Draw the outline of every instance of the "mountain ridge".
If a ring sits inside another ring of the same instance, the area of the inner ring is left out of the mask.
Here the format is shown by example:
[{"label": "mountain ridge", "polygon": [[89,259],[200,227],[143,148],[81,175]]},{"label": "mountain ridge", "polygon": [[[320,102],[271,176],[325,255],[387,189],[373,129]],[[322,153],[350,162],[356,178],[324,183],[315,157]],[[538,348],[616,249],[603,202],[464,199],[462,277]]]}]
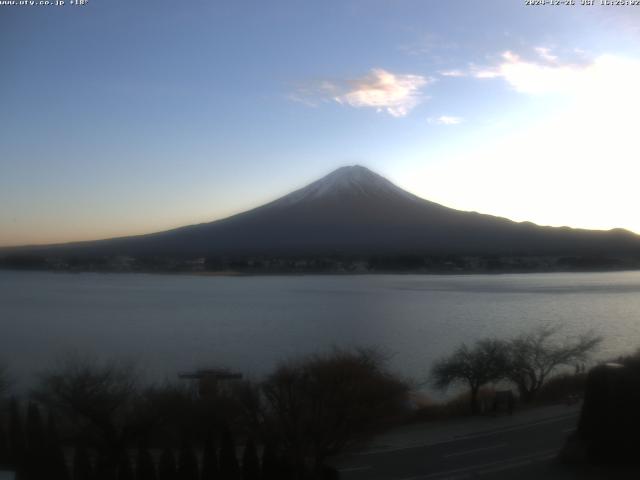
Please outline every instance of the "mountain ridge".
[{"label": "mountain ridge", "polygon": [[301,188],[261,206],[218,220],[148,234],[99,240],[40,246],[6,247],[0,253],[28,253],[65,256],[114,255],[142,256],[146,255],[187,257],[235,255],[321,255],[333,253],[353,255],[394,254],[535,255],[571,255],[575,254],[640,255],[640,236],[622,229],[605,231],[539,226],[530,222],[517,222],[501,217],[452,209],[419,197],[402,189],[380,175],[359,164],[340,168]]}]

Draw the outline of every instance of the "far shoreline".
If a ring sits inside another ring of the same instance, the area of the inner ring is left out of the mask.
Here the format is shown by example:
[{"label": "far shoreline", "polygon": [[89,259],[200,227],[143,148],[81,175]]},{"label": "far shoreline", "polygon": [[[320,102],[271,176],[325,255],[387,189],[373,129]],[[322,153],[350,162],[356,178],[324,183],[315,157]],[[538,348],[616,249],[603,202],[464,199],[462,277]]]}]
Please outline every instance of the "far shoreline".
[{"label": "far shoreline", "polygon": [[366,271],[354,272],[334,271],[312,272],[289,271],[275,272],[251,272],[235,270],[207,271],[186,271],[134,270],[127,271],[119,270],[65,270],[43,269],[25,269],[0,267],[0,272],[29,273],[81,274],[135,274],[169,276],[214,277],[236,278],[241,277],[327,277],[331,276],[342,277],[385,276],[447,276],[451,277],[460,276],[468,277],[477,276],[535,275],[542,274],[580,274],[633,273],[640,272],[640,268],[603,269],[543,270],[511,270],[491,271],[487,270],[459,271],[444,270],[440,271]]}]

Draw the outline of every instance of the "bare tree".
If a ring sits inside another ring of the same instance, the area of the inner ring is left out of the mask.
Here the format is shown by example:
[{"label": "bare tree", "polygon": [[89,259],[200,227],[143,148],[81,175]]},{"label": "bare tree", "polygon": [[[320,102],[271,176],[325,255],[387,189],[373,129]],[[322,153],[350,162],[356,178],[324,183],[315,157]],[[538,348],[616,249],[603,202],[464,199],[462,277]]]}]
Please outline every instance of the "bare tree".
[{"label": "bare tree", "polygon": [[552,372],[563,365],[570,366],[587,360],[589,356],[598,346],[603,339],[592,333],[586,333],[574,339],[566,339],[560,342],[557,338],[560,329],[555,327],[543,327],[531,332],[517,337],[508,342],[508,367],[505,376],[517,386],[522,401],[531,402]]},{"label": "bare tree", "polygon": [[329,354],[312,356],[299,362],[282,365],[264,382],[262,390],[266,405],[266,412],[272,416],[272,423],[290,458],[296,473],[296,478],[304,478],[305,465],[309,460],[313,469],[320,469],[327,456],[338,453],[348,445],[402,410],[406,405],[408,385],[388,372],[385,367],[384,358],[373,350],[360,350],[354,351],[336,350]]},{"label": "bare tree", "polygon": [[63,415],[83,432],[89,431],[107,459],[116,459],[126,445],[133,401],[137,394],[137,382],[133,367],[129,363],[101,362],[72,353],[66,357],[55,367],[41,375],[39,384],[32,394],[40,402]]},{"label": "bare tree", "polygon": [[443,390],[453,384],[460,383],[466,384],[470,390],[470,407],[473,414],[479,413],[478,394],[481,387],[490,382],[499,380],[505,376],[507,361],[507,348],[503,341],[492,339],[478,340],[471,348],[464,344],[460,345],[452,355],[436,362],[431,371],[431,382],[437,388]]},{"label": "bare tree", "polygon": [[8,367],[4,363],[0,363],[0,399],[7,395],[12,384],[10,376],[8,371]]}]

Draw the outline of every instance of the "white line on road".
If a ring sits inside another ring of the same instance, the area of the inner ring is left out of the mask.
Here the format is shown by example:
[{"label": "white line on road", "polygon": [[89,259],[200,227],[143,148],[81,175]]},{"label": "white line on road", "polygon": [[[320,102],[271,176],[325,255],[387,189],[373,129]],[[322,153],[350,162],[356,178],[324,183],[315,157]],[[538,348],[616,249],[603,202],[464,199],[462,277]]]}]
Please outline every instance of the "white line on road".
[{"label": "white line on road", "polygon": [[350,472],[359,471],[368,470],[372,468],[371,466],[363,466],[359,467],[351,467],[347,468],[339,469],[340,472]]},{"label": "white line on road", "polygon": [[577,429],[575,428],[570,428],[566,429],[564,429],[563,428],[562,433],[570,433],[575,431]]},{"label": "white line on road", "polygon": [[556,457],[557,452],[551,454],[539,456],[532,458],[506,464],[483,469],[478,472],[484,475],[490,473],[495,473],[520,467],[533,464],[533,463],[551,459]]},{"label": "white line on road", "polygon": [[470,450],[459,452],[452,453],[450,454],[444,455],[444,458],[454,457],[461,456],[474,453],[492,449],[501,448],[507,446],[507,444],[505,443],[501,443],[496,445],[478,448]]},{"label": "white line on road", "polygon": [[526,455],[514,457],[507,459],[456,469],[432,473],[427,475],[408,477],[401,480],[426,480],[439,477],[446,478],[452,477],[456,479],[458,475],[469,474],[480,471],[505,470],[511,468],[515,468],[537,460],[538,461],[549,459],[557,454],[557,450],[547,450]]},{"label": "white line on road", "polygon": [[395,447],[379,448],[372,450],[359,452],[352,454],[355,456],[364,456],[390,453],[407,450],[416,449],[473,439],[493,436],[508,432],[533,428],[546,424],[560,422],[577,416],[577,413],[550,418],[534,422],[525,423],[509,427],[500,427],[493,430],[482,431],[477,433],[462,435],[445,440],[409,445],[401,447]]}]

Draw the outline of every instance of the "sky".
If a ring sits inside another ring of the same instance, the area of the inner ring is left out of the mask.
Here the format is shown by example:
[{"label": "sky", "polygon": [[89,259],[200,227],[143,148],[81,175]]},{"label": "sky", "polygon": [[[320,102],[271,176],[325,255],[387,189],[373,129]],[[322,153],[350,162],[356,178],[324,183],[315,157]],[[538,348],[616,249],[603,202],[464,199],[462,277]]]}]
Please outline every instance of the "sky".
[{"label": "sky", "polygon": [[525,5],[524,0],[405,0],[241,1],[90,0],[84,5],[73,5],[67,0],[65,5],[12,5],[0,1],[0,245],[51,243],[145,233],[221,218],[268,202],[347,164],[365,165],[418,196],[452,207],[547,225],[602,229],[621,227],[640,233],[638,148],[640,100],[640,6],[600,5]]}]

